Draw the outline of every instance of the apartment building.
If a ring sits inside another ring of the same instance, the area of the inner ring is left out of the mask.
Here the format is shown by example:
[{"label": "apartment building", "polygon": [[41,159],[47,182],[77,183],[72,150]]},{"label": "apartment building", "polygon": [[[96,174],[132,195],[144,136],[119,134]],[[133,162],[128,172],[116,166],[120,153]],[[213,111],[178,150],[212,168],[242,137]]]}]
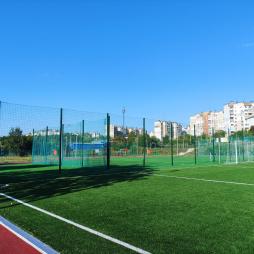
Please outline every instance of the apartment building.
[{"label": "apartment building", "polygon": [[196,135],[199,136],[203,134],[211,136],[213,131],[223,130],[231,134],[238,131],[245,130],[249,130],[251,126],[253,126],[254,107],[254,103],[250,102],[231,102],[223,106],[223,111],[217,111],[203,112],[190,117],[190,122],[188,130],[188,133],[192,135],[194,134],[194,124],[196,128]]},{"label": "apartment building", "polygon": [[197,136],[201,136],[203,134],[207,131],[208,131],[208,127],[205,123],[207,116],[205,113],[200,113],[190,117],[190,122],[188,130],[188,134],[193,135],[194,135],[194,125],[195,127],[195,132]]},{"label": "apartment building", "polygon": [[182,134],[182,125],[176,122],[164,121],[159,120],[155,122],[154,123],[154,128],[153,132],[150,133],[150,136],[154,136],[160,140],[162,141],[163,138],[167,136],[171,136],[171,124],[172,122],[173,132],[173,139],[175,139]]},{"label": "apartment building", "polygon": [[246,123],[245,121],[246,128],[250,129],[250,128],[254,126],[254,115],[250,116],[246,118]]},{"label": "apartment building", "polygon": [[249,122],[247,119],[254,115],[254,103],[252,102],[231,102],[225,105],[224,106],[225,131],[229,130],[230,134],[235,132],[243,130],[241,129],[247,130],[251,127]]},{"label": "apartment building", "polygon": [[190,117],[190,123],[189,127],[188,132],[190,135],[194,135],[194,125],[196,130],[196,135],[199,136],[203,135],[203,134],[211,136],[214,129],[215,132],[220,130],[224,130],[224,116],[223,111],[214,112],[210,111],[211,112],[203,112]]},{"label": "apartment building", "polygon": [[138,135],[142,135],[143,133],[143,129],[141,128],[127,127],[123,128],[122,126],[119,126],[112,124],[110,126],[110,137],[113,138],[121,136],[125,136],[132,132],[133,132]]}]

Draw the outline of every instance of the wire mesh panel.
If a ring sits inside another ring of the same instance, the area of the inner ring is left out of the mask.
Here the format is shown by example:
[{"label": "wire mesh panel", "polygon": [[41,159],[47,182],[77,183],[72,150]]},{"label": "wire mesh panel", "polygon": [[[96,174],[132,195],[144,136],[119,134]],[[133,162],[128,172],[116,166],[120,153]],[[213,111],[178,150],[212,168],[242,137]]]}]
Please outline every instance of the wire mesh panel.
[{"label": "wire mesh panel", "polygon": [[170,126],[167,126],[164,122],[159,120],[149,119],[146,118],[146,131],[147,135],[146,150],[146,165],[150,167],[159,167],[163,166],[167,167],[171,165],[171,153],[170,132]]},{"label": "wire mesh panel", "polygon": [[172,166],[191,166],[196,165],[241,163],[254,161],[254,138],[251,132],[243,131],[237,132],[228,137],[220,137],[227,132],[214,133],[210,136],[204,135],[196,136],[195,127],[187,134],[178,123],[170,121],[133,117],[126,116],[125,109],[122,115],[111,115],[111,123],[107,124],[106,114],[88,112],[66,109],[29,106],[0,102],[0,164],[13,163],[29,163],[45,165],[57,165],[69,168],[106,166],[107,162],[111,161],[111,165],[145,166],[161,168],[168,168]]},{"label": "wire mesh panel", "polygon": [[[53,108],[40,107],[30,106],[1,102],[0,105],[0,163],[32,163],[33,134],[35,134],[40,140],[42,136],[45,136],[45,130],[47,125],[55,126],[59,123],[58,110]],[[44,148],[39,148],[37,145],[37,149],[45,152],[45,142],[43,143]],[[39,162],[41,159],[37,158]]]},{"label": "wire mesh panel", "polygon": [[51,128],[47,127],[43,130],[37,131],[39,130],[37,130],[33,132],[33,136],[32,157],[32,163],[34,164],[51,165],[58,165],[59,163],[59,139],[60,133],[59,128]]},{"label": "wire mesh panel", "polygon": [[62,164],[63,166],[76,167],[82,167],[82,145],[81,147],[82,141],[82,122],[78,122],[80,123],[67,124],[63,124],[62,145]]},{"label": "wire mesh panel", "polygon": [[201,165],[204,164],[214,163],[216,161],[215,142],[212,138],[211,136],[211,138],[205,137],[207,138],[197,137],[196,140],[196,152],[197,164]]},{"label": "wire mesh panel", "polygon": [[253,137],[245,137],[241,138],[237,137],[230,137],[228,142],[227,145],[227,154],[226,158],[225,163],[229,164],[233,163],[235,164],[243,162],[250,162],[254,161],[254,146]]},{"label": "wire mesh panel", "polygon": [[147,140],[147,165],[150,166],[162,167],[167,168],[173,166],[178,166],[189,165],[194,164],[194,138],[183,131],[181,124],[168,120],[164,120],[146,119],[146,126],[147,132],[149,136]]},{"label": "wire mesh panel", "polygon": [[62,151],[62,165],[66,167],[75,167],[106,166],[106,123],[105,114],[93,113],[64,109],[63,112],[63,116]]},{"label": "wire mesh panel", "polygon": [[111,164],[114,165],[139,165],[139,166],[143,165],[144,157],[144,147],[143,118],[128,117],[119,115],[111,114],[110,117],[111,124],[110,125],[110,135],[111,157]]}]

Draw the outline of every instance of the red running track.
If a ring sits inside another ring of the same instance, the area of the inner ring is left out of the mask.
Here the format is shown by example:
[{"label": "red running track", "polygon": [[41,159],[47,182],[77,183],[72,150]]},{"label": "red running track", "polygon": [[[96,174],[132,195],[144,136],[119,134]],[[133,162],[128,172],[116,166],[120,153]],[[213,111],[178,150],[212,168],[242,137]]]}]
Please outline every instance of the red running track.
[{"label": "red running track", "polygon": [[41,252],[40,252],[33,247],[17,236],[12,232],[0,224],[0,253],[3,254],[41,254]]}]

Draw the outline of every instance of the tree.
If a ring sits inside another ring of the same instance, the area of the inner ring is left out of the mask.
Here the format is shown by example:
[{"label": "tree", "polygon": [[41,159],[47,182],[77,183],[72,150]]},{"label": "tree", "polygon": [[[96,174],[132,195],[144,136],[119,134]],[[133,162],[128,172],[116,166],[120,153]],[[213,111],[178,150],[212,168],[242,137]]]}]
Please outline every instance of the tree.
[{"label": "tree", "polygon": [[220,131],[216,131],[214,135],[215,138],[222,138],[226,136],[226,132],[223,130],[218,130]]},{"label": "tree", "polygon": [[113,142],[113,144],[112,145],[115,150],[119,150],[125,148],[126,148],[127,144],[127,140],[122,136],[117,136],[112,140]]},{"label": "tree", "polygon": [[22,148],[23,144],[23,139],[22,130],[19,128],[11,128],[7,141],[7,146],[9,151],[14,154],[16,155],[20,155],[21,153]]},{"label": "tree", "polygon": [[23,133],[21,129],[17,127],[18,128],[11,128],[11,129],[8,136],[1,138],[1,153],[8,155],[10,153],[17,156],[24,156],[30,154],[32,150],[32,136],[27,136],[23,135]]},{"label": "tree", "polygon": [[232,136],[236,138],[242,138],[244,134],[243,131],[238,131],[236,132],[235,132]]},{"label": "tree", "polygon": [[128,146],[130,147],[134,144],[136,143],[137,137],[136,133],[132,131],[132,133],[131,131],[128,135]]},{"label": "tree", "polygon": [[23,136],[23,143],[21,147],[20,156],[24,156],[32,153],[32,149],[33,137],[31,136]]},{"label": "tree", "polygon": [[251,126],[249,132],[250,135],[253,136],[254,136],[254,126]]},{"label": "tree", "polygon": [[163,145],[166,145],[170,144],[170,138],[167,134],[165,137],[164,136],[162,141]]},{"label": "tree", "polygon": [[150,137],[148,136],[149,138],[147,140],[147,146],[153,148],[162,146],[161,145],[161,141],[159,139],[154,136]]}]

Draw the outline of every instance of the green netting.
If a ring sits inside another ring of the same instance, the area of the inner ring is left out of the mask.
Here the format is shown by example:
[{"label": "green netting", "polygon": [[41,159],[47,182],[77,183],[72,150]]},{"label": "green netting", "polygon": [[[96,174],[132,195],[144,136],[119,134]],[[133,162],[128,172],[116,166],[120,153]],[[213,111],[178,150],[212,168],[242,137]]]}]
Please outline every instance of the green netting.
[{"label": "green netting", "polygon": [[[32,163],[33,132],[35,133],[34,138],[43,139],[42,137],[45,133],[46,126],[57,126],[59,123],[59,110],[57,109],[45,107],[31,106],[22,105],[3,102],[0,102],[0,164],[17,163]],[[43,160],[38,157],[34,159],[39,163]],[[43,149],[46,154],[45,147],[45,142],[44,144],[44,149],[36,148],[42,151]],[[39,155],[37,151],[34,155]]]},{"label": "green netting", "polygon": [[59,163],[59,130],[56,129],[58,128],[50,128],[46,127],[44,130],[38,131],[34,131],[33,136],[32,158],[32,163],[34,164],[49,165],[58,165]]},{"label": "green netting", "polygon": [[105,119],[101,120],[93,121],[86,121],[84,120],[78,123],[74,124],[65,124],[63,130],[63,146],[62,161],[62,165],[68,167],[82,167],[101,166],[105,166],[105,160],[106,156],[105,151],[106,138],[105,133]]},{"label": "green netting", "polygon": [[[62,167],[71,168],[84,167],[101,166],[105,166],[105,161],[106,155],[105,151],[106,143],[106,128],[105,115],[93,113],[83,112],[65,109],[62,112],[62,129],[60,132],[60,123],[58,129],[53,129],[53,130],[46,128],[46,130],[35,132],[33,142],[33,163],[40,164],[59,164],[60,161]],[[59,109],[59,124],[61,119],[60,115],[61,111]]]},{"label": "green netting", "polygon": [[[161,121],[154,119],[148,119],[126,116],[125,112],[121,115],[111,115],[111,122],[109,126],[109,144],[107,134],[106,114],[94,113],[65,109],[28,106],[0,102],[0,164],[13,163],[30,163],[44,165],[60,165],[67,168],[105,166],[107,157],[107,144],[110,148],[109,152],[111,165],[145,166],[152,167],[192,166],[196,165],[241,163],[254,161],[254,137],[243,131],[241,138],[239,133],[223,139],[212,137],[197,137],[193,134],[187,134],[178,128],[178,124],[168,121]],[[163,127],[160,131],[160,123],[163,123]],[[60,119],[62,119],[62,124],[60,127]]]},{"label": "green netting", "polygon": [[82,154],[77,144],[81,144],[82,142],[82,122],[78,122],[80,123],[72,124],[66,124],[63,126],[62,149],[63,149],[62,156],[62,164],[63,166],[74,167],[81,167],[82,165]]},{"label": "green netting", "polygon": [[142,118],[129,117],[118,115],[112,114],[111,117],[110,131],[111,157],[111,165],[137,165],[142,167],[144,159],[144,143],[143,122]]}]

